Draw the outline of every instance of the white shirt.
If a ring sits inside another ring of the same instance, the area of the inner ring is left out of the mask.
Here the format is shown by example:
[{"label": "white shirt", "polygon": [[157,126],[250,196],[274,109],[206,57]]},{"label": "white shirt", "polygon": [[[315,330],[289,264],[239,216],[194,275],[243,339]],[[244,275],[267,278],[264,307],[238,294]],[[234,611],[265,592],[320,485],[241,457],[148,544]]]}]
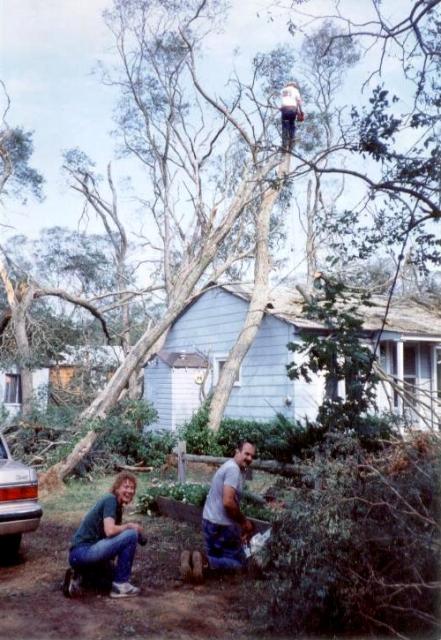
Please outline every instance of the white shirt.
[{"label": "white shirt", "polygon": [[284,87],[281,92],[281,107],[290,107],[297,108],[301,103],[301,98],[299,90],[295,87],[290,85]]},{"label": "white shirt", "polygon": [[241,495],[243,488],[243,473],[236,461],[232,457],[222,465],[216,472],[212,480],[210,489],[203,510],[203,518],[213,523],[223,525],[233,525],[237,523],[229,517],[223,504],[223,494],[224,484],[232,487],[236,492],[236,500],[239,505]]}]

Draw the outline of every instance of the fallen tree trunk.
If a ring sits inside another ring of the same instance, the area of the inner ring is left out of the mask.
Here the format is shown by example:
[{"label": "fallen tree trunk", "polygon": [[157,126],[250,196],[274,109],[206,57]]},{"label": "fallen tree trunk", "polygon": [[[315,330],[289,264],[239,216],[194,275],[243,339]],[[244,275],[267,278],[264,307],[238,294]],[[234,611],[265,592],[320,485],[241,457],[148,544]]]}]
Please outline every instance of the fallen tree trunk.
[{"label": "fallen tree trunk", "polygon": [[169,308],[155,326],[149,329],[142,335],[103,389],[88,408],[80,416],[79,423],[85,425],[89,423],[91,427],[67,457],[52,466],[40,477],[40,486],[45,489],[61,483],[75,468],[85,455],[89,453],[98,436],[96,421],[105,417],[110,409],[116,404],[121,393],[134,372],[148,356],[162,336],[166,332],[193,297],[198,283],[208,267],[213,261],[220,247],[246,207],[253,201],[256,184],[260,184],[279,163],[279,158],[272,158],[255,172],[249,168],[245,170],[241,183],[223,219],[207,233],[202,246],[182,264],[176,276],[176,283]]},{"label": "fallen tree trunk", "polygon": [[133,472],[150,472],[154,470],[154,466],[144,466],[128,465],[120,464],[116,466],[118,469],[125,470]]},{"label": "fallen tree trunk", "polygon": [[[257,459],[252,462],[251,470],[257,470],[264,471],[268,473],[280,475],[287,477],[302,477],[311,475],[312,469],[307,465],[283,463],[273,460],[261,460]],[[186,454],[185,458],[187,462],[221,465],[231,458],[226,457],[217,457],[204,455]]]},{"label": "fallen tree trunk", "polygon": [[221,421],[233,387],[243,361],[255,339],[262,322],[269,299],[269,288],[270,259],[269,250],[270,219],[276,201],[279,196],[284,177],[289,171],[290,155],[285,153],[277,170],[277,179],[262,195],[262,201],[256,217],[256,244],[254,278],[254,284],[245,320],[238,337],[222,369],[211,400],[208,423],[210,429],[216,432],[219,430]]}]

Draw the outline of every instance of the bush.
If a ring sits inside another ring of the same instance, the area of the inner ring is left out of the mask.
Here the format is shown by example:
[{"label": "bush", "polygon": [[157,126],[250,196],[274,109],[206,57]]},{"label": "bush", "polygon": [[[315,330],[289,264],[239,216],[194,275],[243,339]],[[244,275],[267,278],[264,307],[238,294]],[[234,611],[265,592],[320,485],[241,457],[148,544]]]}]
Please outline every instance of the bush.
[{"label": "bush", "polygon": [[100,436],[92,453],[91,459],[99,466],[113,467],[119,464],[126,464],[133,465],[141,462],[145,465],[159,466],[165,463],[166,457],[170,454],[175,443],[175,436],[169,432],[152,431],[144,432],[144,427],[153,422],[157,416],[156,411],[145,401],[128,400],[116,406],[100,426]]},{"label": "bush", "polygon": [[[150,514],[158,512],[157,497],[165,497],[172,498],[179,501],[201,507],[204,505],[210,486],[209,484],[170,482],[163,482],[152,486],[139,495],[138,500],[138,510],[142,513],[148,513]],[[252,495],[245,492],[241,503],[241,509],[247,516],[267,520],[272,519],[272,513],[256,502]]]},{"label": "bush", "polygon": [[[440,566],[441,539],[439,526],[440,506],[441,446],[439,438],[419,435],[410,441],[390,444],[379,454],[366,453],[355,440],[345,444],[346,436],[340,436],[341,442],[339,447],[333,442],[333,454],[322,459],[320,471],[322,490],[297,490],[285,514],[273,526],[273,534],[267,549],[265,573],[269,581],[264,587],[268,596],[261,615],[271,618],[271,627],[297,635],[341,634],[383,637],[389,635],[407,638],[439,638]],[[337,449],[347,454],[335,458]]]},{"label": "bush", "polygon": [[138,508],[141,513],[150,513],[159,511],[156,502],[158,497],[167,497],[201,507],[204,503],[209,490],[209,485],[195,483],[163,482],[152,486],[139,495],[138,500]]},{"label": "bush", "polygon": [[190,420],[183,425],[179,431],[179,439],[186,441],[186,449],[188,453],[199,455],[209,455],[216,456],[223,455],[223,451],[217,442],[217,434],[208,428],[209,401],[205,401],[198,410],[194,414]]},{"label": "bush", "polygon": [[[273,459],[283,463],[291,463],[297,458],[309,457],[315,446],[323,442],[329,429],[329,425],[306,421],[305,425],[288,419],[282,413],[277,413],[273,421],[267,422],[230,418],[222,419],[219,431],[215,433],[208,428],[209,402],[207,400],[186,424],[180,429],[179,438],[186,441],[187,452],[193,454],[231,457],[234,453],[238,442],[248,440],[255,443],[259,459]],[[353,429],[351,435],[355,436],[366,450],[379,450],[383,445],[381,440],[387,440],[397,433],[397,417],[389,414],[375,415],[369,414],[359,419],[356,433]]]},{"label": "bush", "polygon": [[291,462],[294,456],[300,456],[318,440],[322,437],[322,431],[314,425],[303,426],[289,420],[281,414],[277,414],[273,422],[264,423],[259,421],[225,418],[221,421],[220,430],[216,433],[208,428],[209,402],[207,400],[186,424],[180,429],[179,438],[186,441],[187,452],[198,455],[206,455],[230,457],[234,454],[237,444],[241,441],[248,440],[256,444],[258,456],[263,459],[274,459],[284,462]]}]

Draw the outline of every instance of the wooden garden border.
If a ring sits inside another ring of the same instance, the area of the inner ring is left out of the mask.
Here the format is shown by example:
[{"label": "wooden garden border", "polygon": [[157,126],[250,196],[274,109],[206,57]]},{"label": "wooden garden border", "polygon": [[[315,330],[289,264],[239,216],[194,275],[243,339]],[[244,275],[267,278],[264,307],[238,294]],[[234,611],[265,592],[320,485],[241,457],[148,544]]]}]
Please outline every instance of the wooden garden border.
[{"label": "wooden garden border", "polygon": [[[190,523],[201,527],[202,517],[202,508],[194,505],[185,503],[166,497],[158,497],[156,501],[160,514],[173,519]],[[255,527],[255,531],[261,533],[267,530],[272,525],[268,522],[253,518],[249,518]]]}]

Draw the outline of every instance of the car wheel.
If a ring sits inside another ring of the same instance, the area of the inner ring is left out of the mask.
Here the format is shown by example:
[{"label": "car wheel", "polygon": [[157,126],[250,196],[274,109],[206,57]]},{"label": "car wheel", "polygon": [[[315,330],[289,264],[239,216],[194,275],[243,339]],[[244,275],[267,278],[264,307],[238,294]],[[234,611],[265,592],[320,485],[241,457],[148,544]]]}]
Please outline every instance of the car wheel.
[{"label": "car wheel", "polygon": [[16,559],[19,551],[21,540],[22,534],[20,533],[18,534],[14,534],[2,536],[0,538],[0,555],[3,560],[10,561]]}]

